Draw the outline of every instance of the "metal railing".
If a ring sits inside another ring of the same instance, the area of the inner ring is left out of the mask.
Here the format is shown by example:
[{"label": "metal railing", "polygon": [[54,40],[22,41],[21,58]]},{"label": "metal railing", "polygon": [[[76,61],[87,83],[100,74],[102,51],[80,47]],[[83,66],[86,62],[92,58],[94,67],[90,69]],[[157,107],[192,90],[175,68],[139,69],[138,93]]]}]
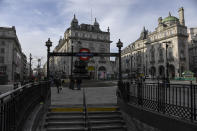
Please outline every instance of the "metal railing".
[{"label": "metal railing", "polygon": [[89,120],[87,108],[86,96],[85,92],[85,88],[83,86],[83,107],[85,119],[84,125],[86,130],[87,129],[88,131],[92,131],[91,124]]},{"label": "metal railing", "polygon": [[197,85],[192,84],[192,82],[189,84],[171,84],[163,82],[149,83],[144,83],[144,82],[140,80],[135,83],[136,84],[131,84],[128,82],[121,83],[119,87],[119,96],[126,102],[145,108],[149,110],[156,111],[163,114],[183,119],[197,122]]},{"label": "metal railing", "polygon": [[34,108],[35,106],[41,102],[45,102],[46,100],[50,98],[50,83],[46,81],[42,81],[44,82],[26,84],[26,85],[23,86],[8,92],[1,95],[0,96],[0,130],[3,131],[21,131],[23,127],[24,123],[26,119]]}]

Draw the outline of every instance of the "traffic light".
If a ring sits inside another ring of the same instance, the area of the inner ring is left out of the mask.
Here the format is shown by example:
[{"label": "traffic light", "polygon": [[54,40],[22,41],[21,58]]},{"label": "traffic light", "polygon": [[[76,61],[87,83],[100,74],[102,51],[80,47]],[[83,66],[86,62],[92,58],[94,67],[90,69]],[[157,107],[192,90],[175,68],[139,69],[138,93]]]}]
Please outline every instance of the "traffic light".
[{"label": "traffic light", "polygon": [[78,60],[80,61],[75,61],[75,65],[74,63],[75,68],[73,72],[76,74],[87,74],[88,72],[86,68],[87,67],[87,63],[88,62],[84,61]]}]

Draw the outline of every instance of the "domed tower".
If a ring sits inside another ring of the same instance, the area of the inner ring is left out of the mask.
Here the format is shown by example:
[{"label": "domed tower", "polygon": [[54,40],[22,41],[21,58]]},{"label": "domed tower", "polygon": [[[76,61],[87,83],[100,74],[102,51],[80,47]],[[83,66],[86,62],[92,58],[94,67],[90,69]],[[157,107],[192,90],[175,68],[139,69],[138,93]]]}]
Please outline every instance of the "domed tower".
[{"label": "domed tower", "polygon": [[172,17],[170,12],[169,11],[169,16],[163,19],[162,22],[164,24],[169,26],[175,24],[180,24],[179,21],[179,19],[173,16]]},{"label": "domed tower", "polygon": [[100,30],[99,24],[96,19],[95,17],[95,19],[94,26],[96,30]]},{"label": "domed tower", "polygon": [[73,28],[77,28],[78,26],[78,19],[77,21],[76,17],[74,13],[74,17],[71,22],[71,27]]}]

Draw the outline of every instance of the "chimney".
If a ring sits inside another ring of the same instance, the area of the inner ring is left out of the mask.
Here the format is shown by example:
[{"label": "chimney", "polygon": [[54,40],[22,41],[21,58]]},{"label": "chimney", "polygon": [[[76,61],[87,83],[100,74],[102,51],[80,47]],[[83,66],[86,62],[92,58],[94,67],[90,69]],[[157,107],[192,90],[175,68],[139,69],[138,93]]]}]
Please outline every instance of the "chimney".
[{"label": "chimney", "polygon": [[180,7],[178,13],[179,11],[179,20],[181,25],[185,26],[184,14],[184,10],[182,6],[181,9]]}]

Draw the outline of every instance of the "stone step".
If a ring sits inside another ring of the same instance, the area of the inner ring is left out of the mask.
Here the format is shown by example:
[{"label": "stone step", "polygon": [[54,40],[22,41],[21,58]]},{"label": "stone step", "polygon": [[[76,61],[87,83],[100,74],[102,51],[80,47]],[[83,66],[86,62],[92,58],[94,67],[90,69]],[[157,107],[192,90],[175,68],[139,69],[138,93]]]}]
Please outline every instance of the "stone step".
[{"label": "stone step", "polygon": [[121,112],[119,111],[90,111],[92,112],[88,112],[89,117],[90,116],[95,115],[121,115]]},{"label": "stone step", "polygon": [[89,122],[91,126],[112,126],[114,125],[119,126],[117,125],[122,126],[125,124],[123,120],[95,120],[97,121],[93,120],[90,120]]},{"label": "stone step", "polygon": [[123,119],[121,115],[91,115],[93,116],[89,116],[87,117],[91,120],[100,120],[98,119],[107,120],[122,120]]},{"label": "stone step", "polygon": [[88,131],[84,129],[86,128],[77,127],[73,127],[71,128],[49,128],[45,130],[48,131]]},{"label": "stone step", "polygon": [[[86,113],[78,112],[73,113],[75,112],[49,112],[49,114],[48,112],[46,116],[49,117],[47,118],[54,117],[60,118],[65,117],[65,118],[68,117],[83,117],[85,114]],[[94,112],[88,112],[88,116],[121,116],[121,112],[117,111],[98,111]]]},{"label": "stone step", "polygon": [[73,122],[74,121],[70,122],[47,122],[45,125],[46,128],[67,128],[78,127],[83,128],[84,126],[84,122],[83,121],[81,122],[75,122],[77,121]]},{"label": "stone step", "polygon": [[49,112],[48,111],[47,116],[82,116],[85,114],[82,112]]},{"label": "stone step", "polygon": [[115,125],[111,126],[95,126],[91,127],[92,131],[127,131],[127,127],[125,126],[118,125]]},{"label": "stone step", "polygon": [[[76,113],[80,112],[84,112],[84,108],[82,107],[73,108],[71,107],[67,108],[61,107],[56,107],[52,108],[48,108],[50,109],[47,111],[52,112],[60,112],[58,113],[63,112],[71,112],[75,113],[76,111]],[[112,111],[111,112],[115,111],[119,111],[119,108],[115,106],[113,107],[106,107],[108,106],[104,107],[105,106],[101,107],[88,107],[87,110],[89,112],[94,112],[99,111],[97,112],[101,111],[105,112],[110,111],[108,112]]]},{"label": "stone step", "polygon": [[48,111],[51,112],[71,112],[75,113],[79,112],[83,112],[83,107],[52,107],[54,108],[49,108]]},{"label": "stone step", "polygon": [[66,116],[68,117],[62,116],[48,116],[50,117],[46,117],[46,122],[56,122],[54,121],[58,122],[62,122],[75,121],[75,122],[80,121],[84,121],[84,117],[82,116]]},{"label": "stone step", "polygon": [[[85,130],[85,117],[84,108],[80,107],[56,107],[58,106],[49,108],[45,121],[45,127],[46,131],[87,131],[87,127]],[[124,123],[122,115],[117,106],[106,106],[102,105],[98,106],[92,105],[91,106],[87,108],[88,118],[89,123],[88,124],[92,129],[92,131],[126,131],[125,123]]]}]

